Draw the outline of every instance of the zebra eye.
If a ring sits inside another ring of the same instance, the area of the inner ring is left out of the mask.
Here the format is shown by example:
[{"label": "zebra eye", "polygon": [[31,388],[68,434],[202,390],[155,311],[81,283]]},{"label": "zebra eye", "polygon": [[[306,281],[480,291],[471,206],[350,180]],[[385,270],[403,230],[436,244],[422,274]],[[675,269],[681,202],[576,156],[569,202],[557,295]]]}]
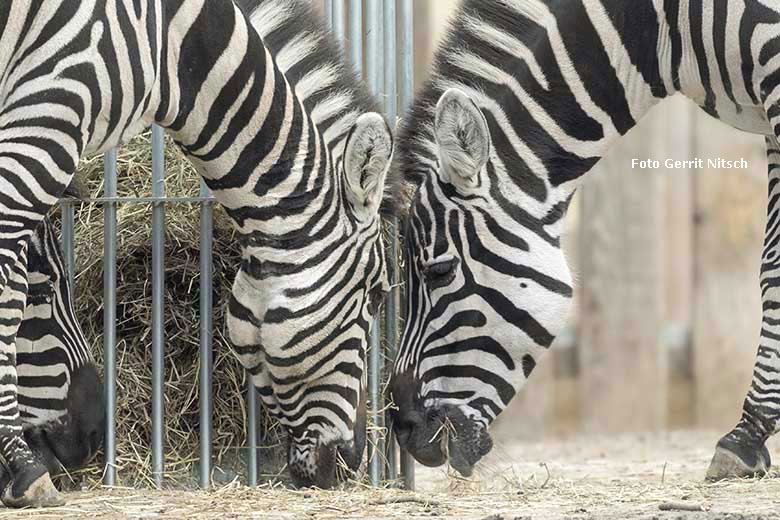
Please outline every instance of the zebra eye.
[{"label": "zebra eye", "polygon": [[450,258],[448,259],[432,263],[426,266],[424,272],[427,284],[432,288],[444,287],[453,281],[455,277],[455,269],[459,263],[459,258]]}]

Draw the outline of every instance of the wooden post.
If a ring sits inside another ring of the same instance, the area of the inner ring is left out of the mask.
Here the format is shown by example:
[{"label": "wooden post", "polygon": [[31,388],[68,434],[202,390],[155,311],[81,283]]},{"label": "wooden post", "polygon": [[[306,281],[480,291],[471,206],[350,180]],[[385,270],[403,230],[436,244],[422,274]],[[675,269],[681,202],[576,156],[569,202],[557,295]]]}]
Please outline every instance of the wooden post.
[{"label": "wooden post", "polygon": [[[691,342],[694,266],[693,254],[694,180],[694,168],[690,166],[670,168],[666,172],[664,237],[665,241],[665,306],[662,344],[667,353],[669,365],[668,418],[667,426],[671,429],[688,428],[693,427],[694,419]],[[660,142],[664,148],[663,153],[669,160],[690,161],[695,157],[693,117],[699,108],[682,96],[678,95],[666,101],[664,129]]]},{"label": "wooden post", "polygon": [[[761,318],[761,305],[758,281],[766,211],[767,174],[763,138],[739,132],[703,114],[696,116],[696,155],[705,162],[695,175],[696,204],[695,237],[695,272],[693,325],[693,358],[697,426],[725,431],[735,425],[740,416],[742,404],[750,383],[758,343]],[[748,170],[719,169],[708,164],[708,159],[738,159],[744,157],[748,162]]]},{"label": "wooden post", "polygon": [[664,308],[665,276],[663,237],[665,172],[658,169],[632,169],[632,159],[665,159],[657,146],[647,146],[656,139],[667,115],[661,106],[614,147],[585,182],[582,191],[580,222],[580,348],[583,422],[586,431],[651,431],[663,428],[666,423],[667,360],[660,339]]}]

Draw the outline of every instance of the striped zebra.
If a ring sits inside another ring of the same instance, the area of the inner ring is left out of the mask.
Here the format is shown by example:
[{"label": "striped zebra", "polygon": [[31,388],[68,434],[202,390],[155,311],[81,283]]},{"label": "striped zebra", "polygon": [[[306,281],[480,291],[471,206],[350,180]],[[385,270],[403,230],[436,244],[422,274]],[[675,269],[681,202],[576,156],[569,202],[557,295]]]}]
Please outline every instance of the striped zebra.
[{"label": "striped zebra", "polygon": [[655,103],[677,92],[686,95],[713,116],[745,131],[766,135],[770,160],[768,217],[761,273],[763,323],[753,381],[736,428],[720,439],[706,477],[713,479],[766,473],[771,463],[764,441],[780,428],[780,202],[780,3],[767,0],[731,0],[723,3],[700,0],[575,0],[560,2],[535,0],[463,0],[453,18],[447,36],[437,51],[431,79],[418,95],[398,137],[398,161],[412,197],[404,236],[407,280],[406,323],[390,387],[395,402],[394,427],[399,440],[422,464],[436,466],[447,461],[464,476],[493,447],[487,428],[522,387],[563,326],[572,299],[572,279],[560,246],[563,218],[580,179]]},{"label": "striped zebra", "polygon": [[[101,381],[87,342],[74,312],[72,294],[64,261],[50,218],[45,218],[31,238],[27,247],[27,298],[22,320],[16,336],[16,367],[18,379],[18,405],[25,438],[31,448],[52,474],[59,473],[60,468],[73,469],[83,466],[101,445],[105,426],[105,405]],[[0,489],[4,489],[11,477],[7,471],[0,474]]]},{"label": "striped zebra", "polygon": [[[25,245],[22,255],[24,269],[19,270],[18,286],[14,287],[13,298],[2,302],[4,313],[2,327],[17,327],[15,341],[16,350],[10,361],[17,374],[17,397],[19,415],[25,442],[30,446],[37,461],[53,474],[60,473],[61,468],[76,469],[84,465],[96,452],[102,443],[105,420],[105,406],[100,378],[86,340],[73,308],[72,294],[63,256],[50,219],[46,216]],[[0,489],[5,493],[12,482],[12,473],[7,465],[0,464]],[[65,501],[52,499],[50,505],[61,504]]]},{"label": "striped zebra", "polygon": [[[313,274],[309,269],[295,274],[296,284],[304,288],[286,296],[306,302],[317,301],[318,308],[310,308],[319,318],[291,312],[282,306],[266,315],[266,323],[272,322],[278,331],[268,330],[270,335],[278,334],[282,355],[266,356],[266,362],[254,376],[254,383],[267,410],[289,430],[292,440],[288,458],[293,479],[298,483],[313,483],[321,487],[331,487],[335,482],[335,468],[340,461],[353,470],[360,465],[365,444],[366,424],[366,396],[363,378],[368,327],[389,287],[379,220],[375,216],[377,210],[389,217],[395,212],[394,196],[372,201],[357,199],[346,189],[347,206],[359,209],[352,215],[347,214],[350,229],[356,229],[365,236],[356,243],[346,243],[340,232],[323,234],[320,246],[330,259],[318,267],[328,287],[326,291],[309,282]],[[298,0],[238,0],[315,125],[333,162],[346,170],[346,184],[353,186],[370,186],[381,178],[371,172],[384,172],[389,167],[393,143],[389,128],[381,118],[360,116],[378,111],[378,106],[345,58],[341,49],[309,2]],[[321,225],[336,221],[340,207],[331,207],[332,214]],[[353,439],[344,449],[332,450],[328,445]],[[308,346],[291,347],[304,341],[307,336],[319,336]],[[392,193],[397,180],[390,178],[386,192]],[[368,137],[360,141],[354,139],[361,131]],[[323,329],[322,323],[334,322],[336,326]],[[377,185],[368,189],[381,194],[381,186]],[[341,307],[328,304],[335,296]],[[353,279],[351,273],[365,273]],[[359,173],[368,178],[351,177]]]},{"label": "striped zebra", "polygon": [[44,464],[35,457],[23,435],[14,364],[14,334],[19,323],[26,285],[25,244],[45,214],[70,182],[80,157],[116,146],[155,122],[166,130],[198,170],[235,225],[243,253],[229,303],[227,328],[236,353],[267,401],[275,402],[291,433],[289,467],[298,484],[332,485],[338,456],[352,460],[364,359],[371,317],[387,287],[380,210],[385,207],[385,189],[397,184],[387,173],[394,145],[387,125],[351,73],[342,67],[335,43],[318,29],[311,13],[291,1],[262,18],[269,42],[276,34],[270,23],[293,30],[283,17],[289,12],[306,17],[295,21],[299,31],[274,53],[263,41],[244,12],[262,10],[263,2],[219,0],[41,0],[11,0],[0,3],[0,307],[6,312],[0,324],[0,452],[12,477],[2,494],[3,504],[14,506],[47,506],[61,501]]}]

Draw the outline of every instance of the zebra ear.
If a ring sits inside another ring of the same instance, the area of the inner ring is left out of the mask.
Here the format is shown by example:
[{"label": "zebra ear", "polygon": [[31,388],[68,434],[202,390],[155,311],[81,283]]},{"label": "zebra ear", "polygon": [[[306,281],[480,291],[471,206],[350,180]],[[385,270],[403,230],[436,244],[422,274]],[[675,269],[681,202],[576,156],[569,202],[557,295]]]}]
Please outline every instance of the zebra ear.
[{"label": "zebra ear", "polygon": [[347,189],[347,193],[354,207],[359,214],[370,216],[378,212],[383,197],[386,177],[391,162],[393,151],[393,138],[385,119],[379,114],[371,112],[361,115],[354,124],[346,140],[344,156],[344,166]]},{"label": "zebra ear", "polygon": [[438,146],[444,180],[456,185],[468,188],[472,188],[478,185],[479,173],[487,162],[490,150],[490,137],[486,119],[473,100],[460,90],[451,87],[442,95],[436,107],[434,132]]}]

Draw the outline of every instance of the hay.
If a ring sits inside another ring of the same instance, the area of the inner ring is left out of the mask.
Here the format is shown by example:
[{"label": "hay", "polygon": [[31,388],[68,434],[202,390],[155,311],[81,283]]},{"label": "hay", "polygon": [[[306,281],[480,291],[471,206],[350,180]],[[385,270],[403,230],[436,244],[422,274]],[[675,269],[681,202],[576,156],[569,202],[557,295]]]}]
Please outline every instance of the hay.
[{"label": "hay", "polygon": [[[117,305],[117,448],[118,480],[121,485],[140,487],[152,484],[151,461],[151,204],[118,204]],[[165,264],[165,477],[168,485],[190,486],[196,483],[199,438],[198,383],[199,359],[199,206],[191,203],[170,203],[166,205]],[[213,428],[214,463],[222,470],[214,473],[216,483],[230,481],[245,474],[244,453],[246,415],[244,371],[230,350],[224,324],[226,299],[240,258],[239,249],[224,211],[215,206],[214,233],[213,312],[214,317]],[[103,208],[97,203],[76,203],[76,312],[92,345],[97,363],[103,365]],[[118,196],[123,197],[151,196],[151,150],[149,134],[144,134],[122,148],[118,155]],[[166,149],[166,188],[168,197],[198,196],[199,176],[170,142]],[[264,430],[263,470],[273,474],[279,471],[285,452],[282,431],[266,417],[263,422]],[[99,155],[83,162],[77,176],[91,198],[103,196],[103,160]],[[71,476],[76,483],[83,478],[91,486],[99,485],[101,474],[101,453],[93,465]]]},{"label": "hay", "polygon": [[[165,348],[165,410],[164,441],[165,481],[167,487],[194,487],[198,481],[199,443],[199,330],[200,236],[199,203],[171,202],[166,204],[164,320]],[[151,444],[151,219],[151,203],[118,203],[117,208],[117,379],[116,428],[118,485],[133,487],[153,487]],[[226,213],[215,204],[213,243],[213,435],[214,485],[243,481],[246,473],[245,426],[247,421],[245,373],[229,346],[225,324],[225,306],[240,259],[240,249]],[[76,202],[75,209],[76,311],[99,367],[103,366],[103,204],[96,202]],[[151,152],[150,133],[142,134],[120,149],[117,158],[118,176],[117,193],[118,197],[151,197]],[[261,476],[270,482],[286,481],[286,432],[261,409],[260,444]],[[179,150],[168,140],[166,147],[166,196],[171,197],[198,197],[200,178]],[[82,162],[76,176],[85,198],[103,197],[103,156],[96,156]],[[58,479],[67,488],[96,488],[102,484],[102,451],[89,467]],[[368,420],[367,432],[384,440],[387,429]],[[355,478],[366,480],[365,465]],[[52,218],[58,226],[58,213]]]},{"label": "hay", "polygon": [[[557,520],[562,518],[610,520],[645,519],[657,518],[687,520],[778,520],[776,500],[780,487],[780,480],[771,478],[739,480],[717,484],[694,481],[687,476],[675,476],[674,481],[663,484],[654,474],[652,479],[633,476],[626,478],[574,478],[554,477],[545,488],[540,485],[543,478],[509,479],[506,483],[469,481],[468,486],[442,491],[413,492],[358,486],[347,491],[295,490],[269,484],[253,489],[234,484],[210,491],[148,491],[109,489],[66,495],[67,506],[35,511],[0,511],[0,518],[21,518],[78,520],[88,518],[140,518],[212,520],[230,518],[296,519],[309,518],[338,520],[372,518],[407,520],[412,518],[507,519]],[[679,506],[697,504],[711,511],[659,513],[659,508],[671,499]],[[421,482],[428,488],[431,482]]]}]

